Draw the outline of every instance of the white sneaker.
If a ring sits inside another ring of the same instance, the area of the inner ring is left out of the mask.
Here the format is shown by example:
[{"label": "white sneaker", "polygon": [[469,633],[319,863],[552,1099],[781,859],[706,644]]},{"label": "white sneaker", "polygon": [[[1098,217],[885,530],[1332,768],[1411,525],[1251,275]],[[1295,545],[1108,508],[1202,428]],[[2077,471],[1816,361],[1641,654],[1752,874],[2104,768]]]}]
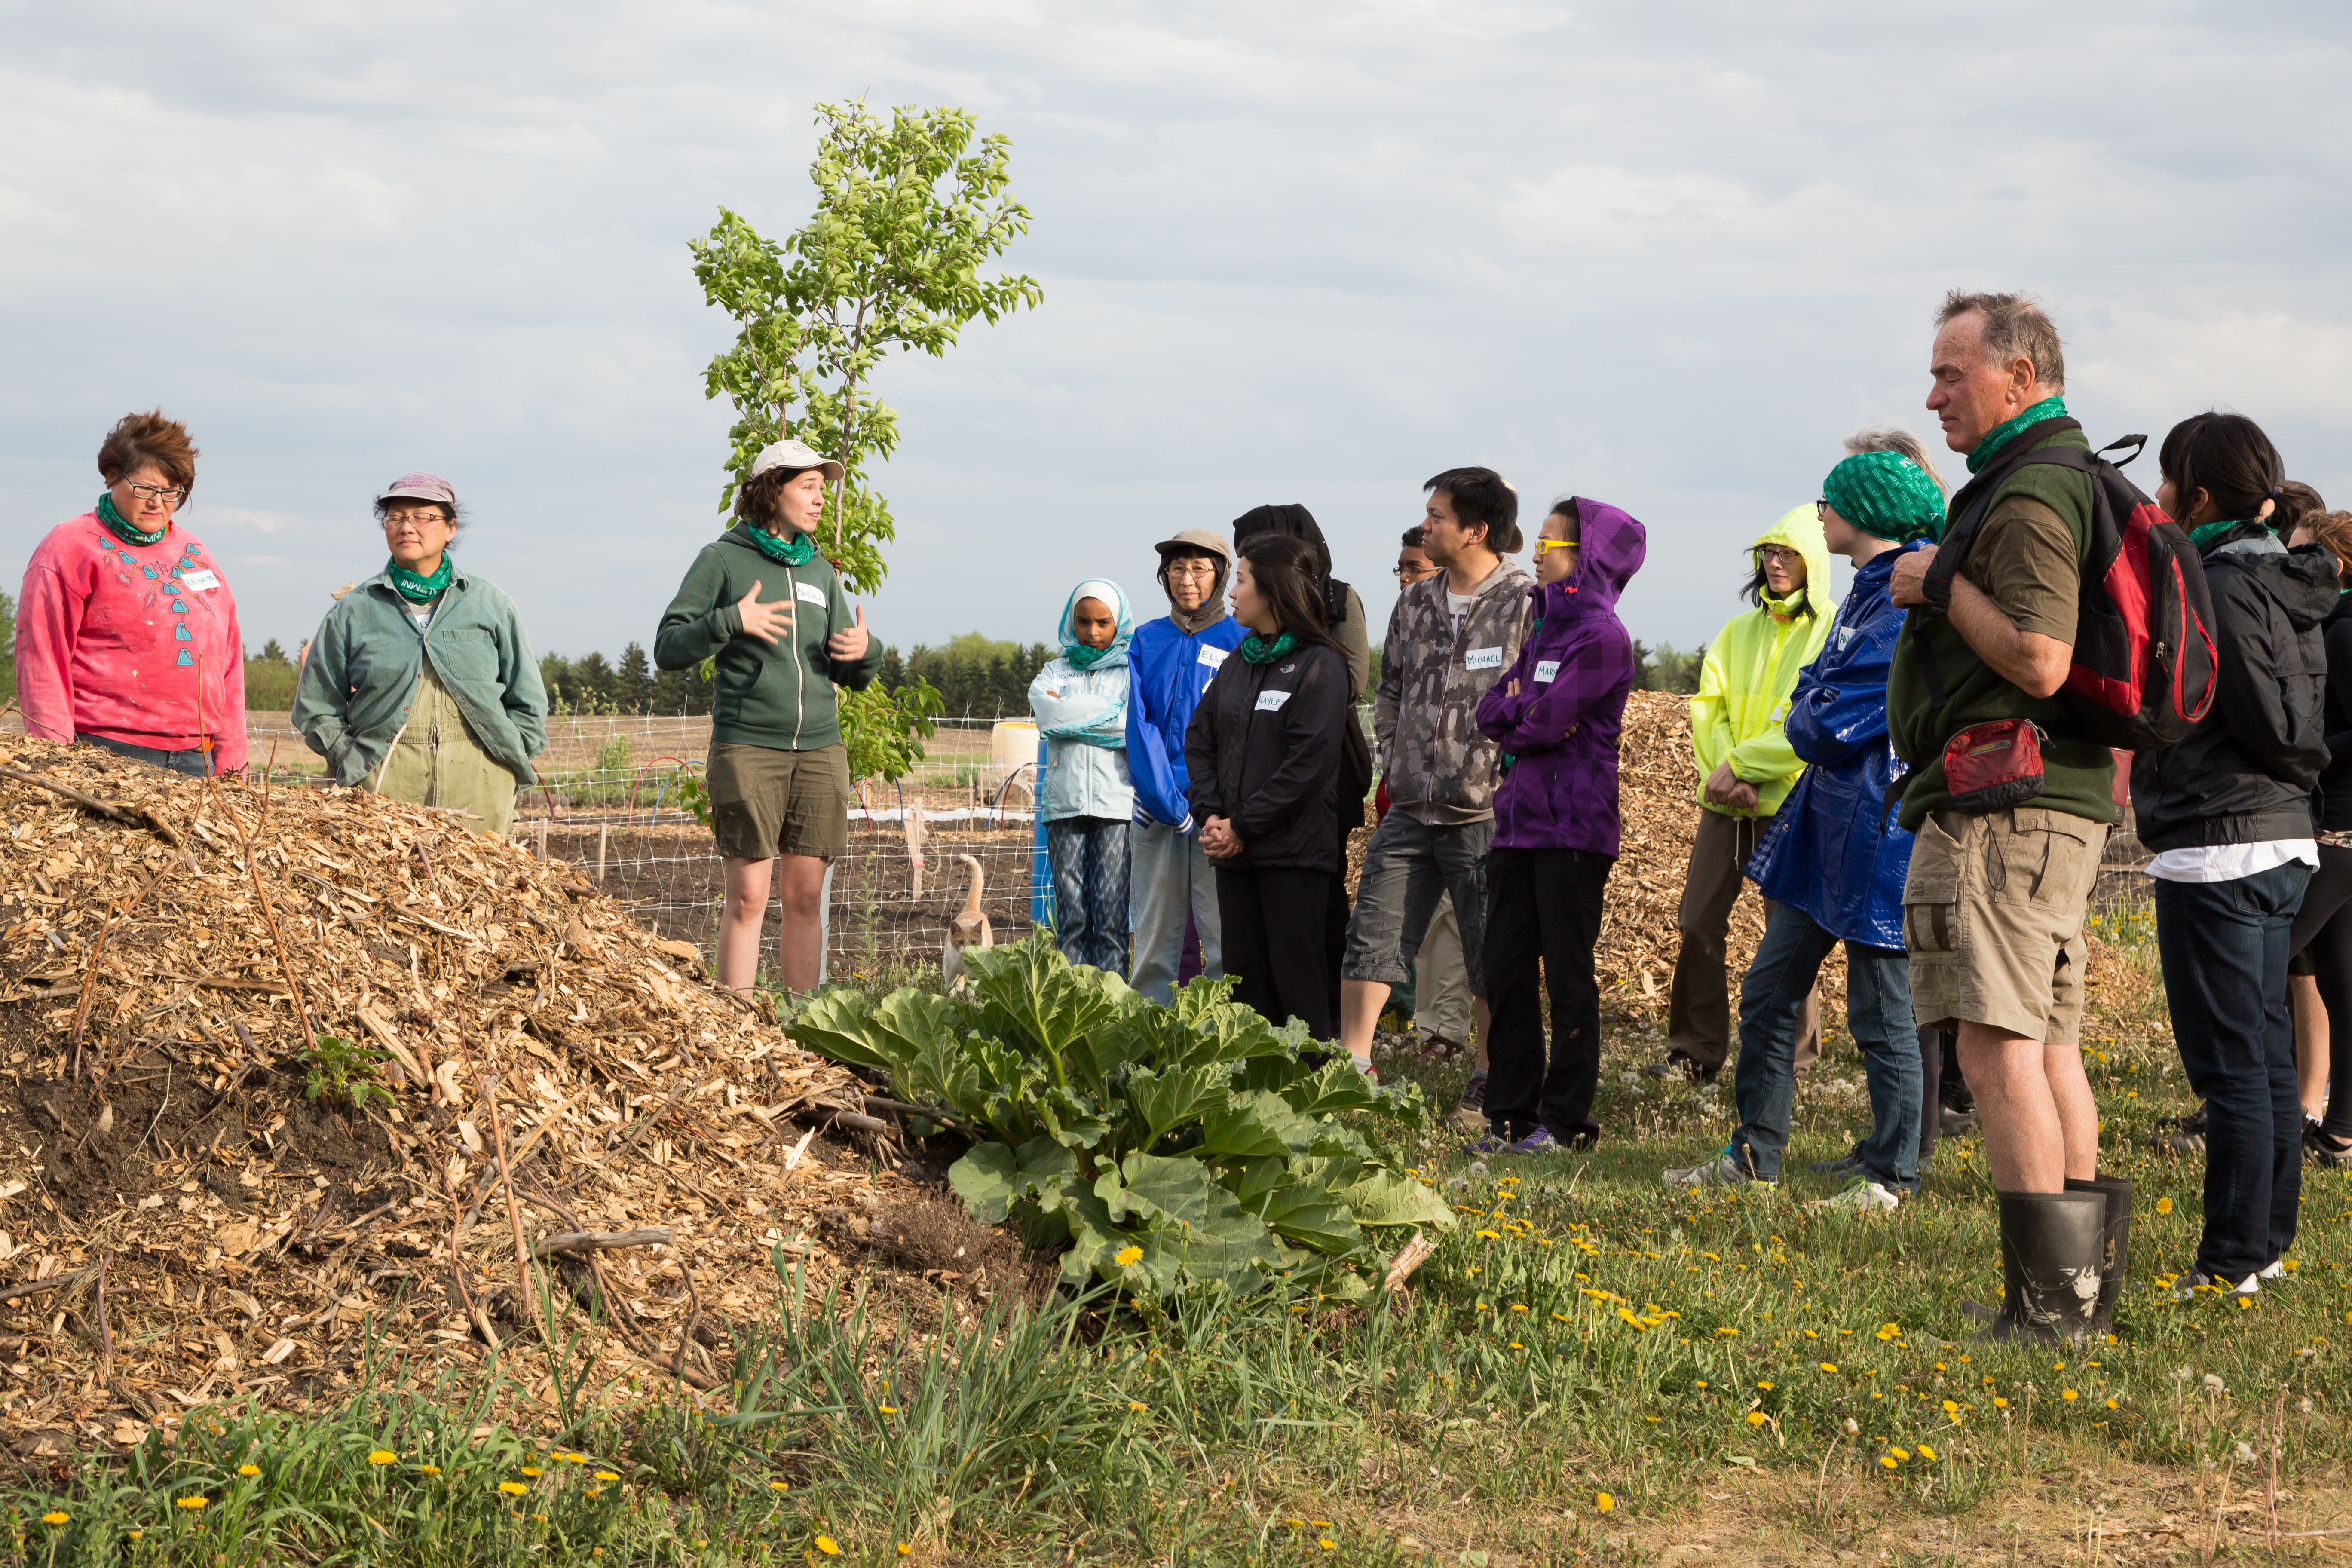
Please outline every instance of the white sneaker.
[{"label": "white sneaker", "polygon": [[1864,1176],[1856,1175],[1837,1194],[1811,1202],[1806,1207],[1819,1212],[1891,1213],[1900,1208],[1900,1196],[1885,1186]]},{"label": "white sneaker", "polygon": [[2289,1277],[2289,1271],[2284,1259],[2275,1259],[2253,1277],[2257,1279],[2283,1279]]},{"label": "white sneaker", "polygon": [[2254,1296],[2260,1293],[2260,1281],[2269,1270],[2252,1273],[2233,1286],[2224,1278],[2215,1277],[2193,1268],[2177,1277],[2172,1292],[2173,1299],[2181,1301],[2192,1300],[2201,1290],[2238,1297]]},{"label": "white sneaker", "polygon": [[1708,1161],[1688,1168],[1667,1168],[1662,1171],[1662,1180],[1668,1187],[1685,1191],[1706,1187],[1745,1187],[1769,1194],[1777,1189],[1777,1183],[1755,1178],[1747,1167],[1729,1150]]}]

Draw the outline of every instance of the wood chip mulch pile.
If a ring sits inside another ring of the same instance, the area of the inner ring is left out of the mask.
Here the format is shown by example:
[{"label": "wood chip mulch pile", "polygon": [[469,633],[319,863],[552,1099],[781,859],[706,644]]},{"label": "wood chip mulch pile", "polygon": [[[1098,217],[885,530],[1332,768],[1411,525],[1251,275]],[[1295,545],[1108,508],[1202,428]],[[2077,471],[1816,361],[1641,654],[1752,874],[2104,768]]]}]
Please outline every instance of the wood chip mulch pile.
[{"label": "wood chip mulch pile", "polygon": [[[881,1236],[883,1214],[915,1190],[856,1148],[835,1117],[862,1104],[847,1072],[793,1047],[753,1005],[711,989],[696,950],[643,931],[571,868],[463,828],[450,815],[352,791],[210,784],[94,752],[11,736],[0,754],[0,1439],[23,1457],[139,1437],[207,1404],[247,1395],[297,1405],[348,1385],[363,1342],[424,1367],[481,1360],[498,1343],[523,1390],[544,1385],[520,1255],[543,1255],[557,1295],[607,1307],[607,1326],[573,1313],[603,1373],[718,1385],[735,1329],[774,1310],[776,1246],[807,1265],[813,1289]],[[382,1093],[357,1110],[308,1094],[320,1036],[379,1052]]]}]

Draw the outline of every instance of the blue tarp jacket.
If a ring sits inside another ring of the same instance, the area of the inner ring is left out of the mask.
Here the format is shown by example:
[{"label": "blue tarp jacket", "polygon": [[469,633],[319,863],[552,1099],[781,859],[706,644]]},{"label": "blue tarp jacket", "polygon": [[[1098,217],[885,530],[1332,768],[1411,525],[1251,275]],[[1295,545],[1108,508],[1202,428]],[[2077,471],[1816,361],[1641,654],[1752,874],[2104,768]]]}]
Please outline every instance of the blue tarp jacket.
[{"label": "blue tarp jacket", "polygon": [[1888,675],[1906,612],[1891,604],[1888,582],[1903,550],[1885,552],[1859,569],[1817,658],[1802,670],[1790,701],[1785,733],[1795,753],[1809,764],[1746,869],[1766,899],[1793,905],[1841,939],[1887,949],[1903,950],[1903,893],[1913,840],[1885,808],[1885,787],[1902,769],[1890,743],[1886,708]]},{"label": "blue tarp jacket", "polygon": [[1201,697],[1225,658],[1248,634],[1229,614],[1199,633],[1187,635],[1166,616],[1150,622],[1135,630],[1130,642],[1127,755],[1136,797],[1136,815],[1166,825],[1182,825],[1190,819],[1189,780],[1184,756],[1186,732]]}]

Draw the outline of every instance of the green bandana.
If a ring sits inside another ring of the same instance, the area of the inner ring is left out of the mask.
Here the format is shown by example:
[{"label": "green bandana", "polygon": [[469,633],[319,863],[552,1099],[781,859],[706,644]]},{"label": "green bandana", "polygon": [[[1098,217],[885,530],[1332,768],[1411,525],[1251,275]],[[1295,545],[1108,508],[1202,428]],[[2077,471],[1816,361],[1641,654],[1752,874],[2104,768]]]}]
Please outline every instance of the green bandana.
[{"label": "green bandana", "polygon": [[1980,472],[2008,442],[2027,427],[2048,419],[2064,416],[2067,413],[2062,395],[2043,399],[1992,430],[1967,458],[1966,462],[1971,474]]},{"label": "green bandana", "polygon": [[1097,648],[1081,644],[1075,644],[1065,651],[1063,657],[1075,668],[1081,670],[1088,669],[1111,653],[1116,644],[1116,638],[1114,644]]},{"label": "green bandana", "polygon": [[814,557],[815,552],[810,534],[794,531],[789,542],[757,527],[746,523],[746,530],[751,541],[765,557],[790,567],[801,567],[809,564]]},{"label": "green bandana", "polygon": [[2252,520],[2220,520],[2188,530],[2188,536],[2190,542],[2201,553],[2210,548],[2230,531]]},{"label": "green bandana", "polygon": [[454,563],[445,549],[439,567],[430,575],[421,575],[399,565],[396,561],[388,559],[386,570],[394,586],[404,598],[413,603],[425,604],[434,600],[448,587],[453,578]]},{"label": "green bandana", "polygon": [[95,509],[97,516],[106,527],[126,544],[152,545],[163,541],[169,530],[168,520],[165,529],[149,532],[139,530],[123,518],[112,502],[110,492],[102,492]]},{"label": "green bandana", "polygon": [[1946,504],[1941,487],[1911,459],[1898,452],[1878,451],[1849,455],[1822,480],[1823,498],[1847,523],[1874,537],[1900,544],[1917,539],[1939,537],[1946,520]]},{"label": "green bandana", "polygon": [[1246,662],[1255,665],[1263,665],[1291,653],[1298,644],[1295,634],[1284,631],[1269,645],[1259,635],[1253,633],[1244,638],[1239,648]]}]

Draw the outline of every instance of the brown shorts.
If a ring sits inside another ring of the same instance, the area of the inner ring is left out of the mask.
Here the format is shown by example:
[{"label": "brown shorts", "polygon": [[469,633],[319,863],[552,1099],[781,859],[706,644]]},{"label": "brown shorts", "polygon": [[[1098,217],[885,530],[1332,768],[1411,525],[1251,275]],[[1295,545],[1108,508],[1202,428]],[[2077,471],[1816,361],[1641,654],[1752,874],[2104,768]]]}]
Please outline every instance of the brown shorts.
[{"label": "brown shorts", "polygon": [[847,811],[851,790],[845,744],[798,752],[733,742],[712,742],[707,773],[714,830],[723,858],[765,860],[780,855],[800,855],[830,859],[845,854],[848,847]]},{"label": "brown shorts", "polygon": [[2084,1005],[2086,958],[2082,925],[2108,831],[2105,826],[2065,812],[2025,807],[1974,816],[1948,811],[1930,814],[1915,840],[1904,896],[1904,926],[1915,1017],[1920,1027],[1949,1027],[1960,1020],[1982,1024],[2026,1038],[2063,1045],[2076,1044]]}]

